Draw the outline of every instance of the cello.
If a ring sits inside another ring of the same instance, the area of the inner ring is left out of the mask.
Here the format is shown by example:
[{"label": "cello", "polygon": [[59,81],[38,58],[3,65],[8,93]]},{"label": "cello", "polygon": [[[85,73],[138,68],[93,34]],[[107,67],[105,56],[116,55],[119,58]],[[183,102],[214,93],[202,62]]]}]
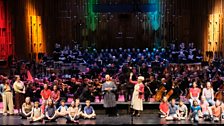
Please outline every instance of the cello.
[{"label": "cello", "polygon": [[224,85],[221,85],[219,89],[215,94],[214,98],[217,100],[224,101],[223,93],[224,89]]},{"label": "cello", "polygon": [[167,96],[165,96],[168,100],[173,93],[174,93],[174,88],[176,87],[176,83],[178,82],[174,81],[172,85],[172,87],[166,95]]},{"label": "cello", "polygon": [[172,95],[174,91],[173,92],[173,88],[171,89],[170,90],[166,95],[165,97],[168,99],[169,99],[171,95]]},{"label": "cello", "polygon": [[167,89],[162,85],[156,93],[155,96],[155,101],[158,102],[162,99],[164,91]]}]

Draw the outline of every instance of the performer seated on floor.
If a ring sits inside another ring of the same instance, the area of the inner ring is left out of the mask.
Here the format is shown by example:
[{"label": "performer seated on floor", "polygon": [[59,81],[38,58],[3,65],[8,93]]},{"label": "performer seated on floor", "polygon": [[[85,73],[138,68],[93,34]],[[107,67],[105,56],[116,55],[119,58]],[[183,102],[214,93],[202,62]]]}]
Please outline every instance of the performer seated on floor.
[{"label": "performer seated on floor", "polygon": [[90,100],[86,100],[86,106],[84,107],[84,111],[83,115],[84,119],[95,119],[96,117],[96,115],[94,109],[90,104]]},{"label": "performer seated on floor", "polygon": [[185,120],[187,118],[188,114],[188,109],[186,105],[185,105],[183,101],[180,100],[179,102],[178,111],[178,119],[181,120]]},{"label": "performer seated on floor", "polygon": [[219,101],[221,102],[221,109],[222,111],[221,118],[224,119],[224,102]]},{"label": "performer seated on floor", "polygon": [[37,100],[34,104],[34,107],[32,109],[31,117],[27,119],[31,120],[29,121],[32,122],[43,121],[44,116],[40,107],[39,108],[39,103]]},{"label": "performer seated on floor", "polygon": [[191,106],[190,110],[189,119],[192,121],[198,122],[200,113],[201,113],[201,109],[200,105],[199,105],[197,100],[193,100],[193,104]]},{"label": "performer seated on floor", "polygon": [[25,100],[25,101],[22,106],[22,114],[21,112],[22,119],[27,119],[27,117],[30,117],[32,112],[33,104],[31,102],[30,97],[26,97]]},{"label": "performer seated on floor", "polygon": [[65,104],[65,101],[63,100],[61,100],[60,104],[61,102],[61,106],[59,106],[59,107],[56,111],[56,113],[58,117],[62,117],[67,118],[67,114],[69,114],[67,112],[68,108]]},{"label": "performer seated on floor", "polygon": [[214,121],[220,121],[221,117],[221,113],[222,109],[221,102],[218,100],[216,100],[215,105],[214,105],[210,107],[209,108],[209,114],[210,114]]},{"label": "performer seated on floor", "polygon": [[203,117],[207,117],[209,114],[209,109],[208,111],[209,105],[209,104],[206,99],[205,96],[201,96],[201,99],[200,106],[202,110],[202,113],[198,116],[202,118]]},{"label": "performer seated on floor", "polygon": [[169,104],[166,97],[163,97],[163,99],[159,106],[160,111],[159,115],[161,116],[159,117],[165,118],[163,117],[168,117],[169,113]]},{"label": "performer seated on floor", "polygon": [[77,98],[75,100],[75,105],[78,106],[79,110],[81,113],[80,113],[82,116],[82,105],[80,104],[80,100],[81,99]]},{"label": "performer seated on floor", "polygon": [[169,114],[167,118],[166,116],[166,120],[177,120],[178,118],[178,105],[176,105],[176,103],[175,99],[172,99],[171,102],[171,104],[169,104]]},{"label": "performer seated on floor", "polygon": [[47,100],[43,100],[42,103],[41,107],[40,107],[42,111],[42,114],[46,115],[45,114],[45,109],[47,105]]},{"label": "performer seated on floor", "polygon": [[81,112],[79,108],[78,104],[73,101],[72,101],[71,105],[68,109],[68,122],[73,122],[77,123],[80,121],[78,121],[80,117]]},{"label": "performer seated on floor", "polygon": [[56,121],[56,116],[57,118],[56,111],[57,110],[55,105],[53,104],[53,100],[52,99],[48,99],[47,104],[45,111],[45,120],[46,118],[49,122],[53,122]]}]

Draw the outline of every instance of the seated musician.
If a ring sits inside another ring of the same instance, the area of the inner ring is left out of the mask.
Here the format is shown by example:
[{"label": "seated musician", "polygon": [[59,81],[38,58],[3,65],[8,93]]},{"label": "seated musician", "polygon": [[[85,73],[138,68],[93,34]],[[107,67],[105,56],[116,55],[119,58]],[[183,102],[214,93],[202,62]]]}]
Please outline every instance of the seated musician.
[{"label": "seated musician", "polygon": [[163,97],[163,99],[159,106],[160,111],[159,115],[161,116],[159,117],[165,118],[163,117],[168,117],[169,113],[169,104],[166,97]]},{"label": "seated musician", "polygon": [[156,80],[154,75],[150,75],[150,76],[149,80],[150,78],[149,86],[154,96],[156,93],[156,91],[154,91],[158,88],[157,85],[158,87],[158,82]]},{"label": "seated musician", "polygon": [[211,83],[209,82],[206,83],[206,88],[203,88],[202,96],[204,96],[209,104],[210,105],[214,105],[214,91],[212,87],[211,88]]},{"label": "seated musician", "polygon": [[196,101],[194,98],[193,103],[191,106],[190,111],[189,118],[191,121],[198,122],[199,118],[199,116],[201,113],[201,109],[200,104],[199,106],[197,99]]},{"label": "seated musician", "polygon": [[94,95],[99,97],[99,101],[101,102],[102,96],[102,90],[101,92],[102,84],[101,85],[100,80],[98,79],[99,78],[95,79],[94,87],[95,85]]},{"label": "seated musician", "polygon": [[183,120],[187,118],[188,114],[188,109],[186,105],[185,105],[183,101],[180,100],[179,102],[178,111],[178,118],[179,120]]},{"label": "seated musician", "polygon": [[93,93],[94,89],[92,85],[86,85],[85,89],[83,91],[80,96],[80,100],[83,102],[87,100],[88,99],[92,102],[96,101],[95,100],[94,91]]},{"label": "seated musician", "polygon": [[[159,87],[160,87],[159,90],[161,87],[165,87],[165,89],[164,93],[166,93],[171,89],[167,83],[165,82],[168,81],[164,78],[162,78],[161,81],[161,83]],[[158,91],[157,88],[156,91]],[[164,94],[163,93],[163,95],[164,95]],[[167,100],[168,100],[168,99],[167,98]]]},{"label": "seated musician", "polygon": [[67,101],[68,100],[68,96],[67,96],[69,92],[68,93],[68,88],[67,84],[62,83],[62,85],[60,89],[60,99],[63,100]]},{"label": "seated musician", "polygon": [[190,88],[189,93],[190,93],[190,97],[189,101],[191,105],[193,104],[193,100],[197,100],[197,103],[200,103],[199,97],[200,93],[201,90],[198,88],[197,87],[197,82],[195,81],[193,82],[193,86],[194,87]]},{"label": "seated musician", "polygon": [[205,117],[209,115],[209,109],[208,111],[209,105],[209,104],[206,99],[205,96],[201,96],[201,100],[200,104],[202,111],[201,115],[199,116],[201,117]]},{"label": "seated musician", "polygon": [[176,103],[175,99],[172,99],[171,102],[171,104],[169,104],[169,114],[167,118],[166,116],[166,120],[177,120],[178,118],[178,113],[179,115],[178,110],[178,105],[176,105]]},{"label": "seated musician", "polygon": [[218,100],[216,100],[215,105],[214,105],[210,107],[209,108],[209,114],[210,114],[214,121],[220,121],[221,117],[221,113],[222,109],[221,102]]}]

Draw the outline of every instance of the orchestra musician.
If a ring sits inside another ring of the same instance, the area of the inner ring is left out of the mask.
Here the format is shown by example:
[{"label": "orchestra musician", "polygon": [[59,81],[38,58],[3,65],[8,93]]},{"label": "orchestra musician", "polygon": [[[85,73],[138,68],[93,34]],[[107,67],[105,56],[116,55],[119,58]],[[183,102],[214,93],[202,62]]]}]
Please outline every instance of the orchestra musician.
[{"label": "orchestra musician", "polygon": [[149,78],[149,82],[146,82],[145,85],[146,86],[145,89],[145,94],[144,92],[145,96],[144,94],[145,98],[144,96],[146,103],[148,101],[150,94],[153,95],[157,94],[156,93],[156,89],[158,88],[157,85],[158,87],[158,82],[156,80],[154,75],[152,73]]}]

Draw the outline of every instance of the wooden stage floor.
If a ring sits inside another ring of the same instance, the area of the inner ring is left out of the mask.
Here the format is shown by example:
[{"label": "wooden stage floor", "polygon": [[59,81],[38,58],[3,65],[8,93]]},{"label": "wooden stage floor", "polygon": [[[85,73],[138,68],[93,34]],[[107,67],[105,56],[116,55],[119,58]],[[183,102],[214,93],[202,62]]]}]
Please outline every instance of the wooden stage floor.
[{"label": "wooden stage floor", "polygon": [[[169,125],[224,125],[224,120],[220,122],[207,122],[202,120],[202,119],[197,123],[187,120],[177,121],[167,121],[163,118],[159,118],[157,114],[142,114],[141,117],[133,117],[133,122],[131,116],[126,114],[124,114],[117,117],[109,117],[105,115],[97,115],[97,118],[94,120],[88,120],[80,119],[79,124],[80,125],[131,125],[129,124],[138,125],[164,125],[162,126]],[[74,123],[66,123],[66,119],[62,118],[60,118],[56,121],[58,122],[46,122],[48,123],[39,122],[31,123],[25,119],[21,119],[21,117],[17,116],[4,116],[0,115],[0,124],[3,125],[74,125]]]}]

